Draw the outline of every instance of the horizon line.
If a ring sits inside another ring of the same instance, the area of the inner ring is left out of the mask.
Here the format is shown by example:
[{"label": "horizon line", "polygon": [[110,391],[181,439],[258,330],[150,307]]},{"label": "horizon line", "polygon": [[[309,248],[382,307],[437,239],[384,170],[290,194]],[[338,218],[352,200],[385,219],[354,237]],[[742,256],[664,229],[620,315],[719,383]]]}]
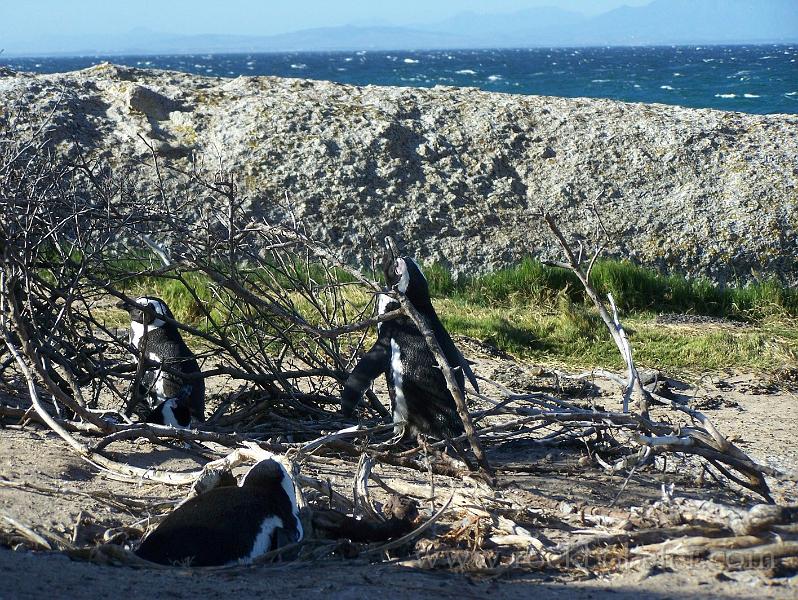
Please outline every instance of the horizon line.
[{"label": "horizon line", "polygon": [[593,43],[552,45],[548,44],[517,46],[498,46],[486,45],[403,48],[370,48],[358,47],[304,50],[300,49],[244,50],[209,50],[153,52],[144,50],[106,51],[73,51],[30,53],[22,53],[8,52],[0,47],[0,63],[4,57],[21,59],[28,58],[59,58],[116,57],[173,56],[188,56],[200,54],[215,55],[284,54],[296,53],[313,54],[323,54],[357,52],[428,52],[482,50],[515,50],[556,49],[597,49],[620,48],[655,48],[704,47],[778,46],[798,44],[798,37],[772,40],[755,39],[731,42],[715,41],[682,41],[670,43],[623,43],[597,44]]}]

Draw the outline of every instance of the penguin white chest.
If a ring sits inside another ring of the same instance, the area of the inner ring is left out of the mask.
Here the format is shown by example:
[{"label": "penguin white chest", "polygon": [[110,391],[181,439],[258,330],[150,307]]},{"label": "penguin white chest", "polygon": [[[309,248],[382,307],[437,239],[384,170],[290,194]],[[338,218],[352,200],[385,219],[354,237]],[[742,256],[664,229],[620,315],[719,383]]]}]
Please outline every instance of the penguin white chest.
[{"label": "penguin white chest", "polygon": [[164,321],[160,319],[157,319],[145,327],[143,323],[136,321],[131,321],[131,326],[129,338],[130,344],[138,349],[145,332],[151,332],[159,328],[164,325]]},{"label": "penguin white chest", "polygon": [[406,399],[402,385],[403,385],[404,372],[401,357],[401,350],[395,339],[391,338],[390,342],[391,346],[391,356],[390,365],[394,389],[393,423],[397,424],[406,422],[408,417],[408,411]]},{"label": "penguin white chest", "polygon": [[141,323],[132,320],[129,340],[131,345],[138,349],[141,340],[144,334],[144,325]]},{"label": "penguin white chest", "polygon": [[[161,369],[157,368],[156,378],[153,384],[152,392],[154,392],[160,401],[166,400],[166,396],[164,390],[164,375]],[[160,365],[162,359],[158,355],[150,351],[147,355],[148,360],[158,363]]]},{"label": "penguin white chest", "polygon": [[186,429],[186,427],[180,424],[173,411],[177,408],[177,401],[173,399],[169,399],[164,401],[161,407],[163,417],[164,425],[182,429]]},{"label": "penguin white chest", "polygon": [[239,560],[244,563],[249,562],[262,555],[268,552],[272,549],[272,543],[275,529],[284,527],[283,520],[276,516],[272,516],[264,519],[262,523],[258,534],[254,541],[252,549],[248,555]]}]

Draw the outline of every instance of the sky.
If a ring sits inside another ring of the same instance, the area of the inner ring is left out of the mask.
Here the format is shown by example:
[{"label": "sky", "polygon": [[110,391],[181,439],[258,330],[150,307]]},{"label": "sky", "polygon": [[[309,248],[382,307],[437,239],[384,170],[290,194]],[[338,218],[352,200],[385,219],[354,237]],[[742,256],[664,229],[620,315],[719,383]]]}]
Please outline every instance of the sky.
[{"label": "sky", "polygon": [[185,34],[220,34],[271,35],[309,28],[347,25],[406,25],[435,22],[465,11],[480,13],[509,12],[543,6],[552,6],[593,15],[624,5],[646,5],[650,0],[299,0],[0,0],[0,48],[22,42],[44,43],[53,36],[127,33],[140,27],[159,32]]}]

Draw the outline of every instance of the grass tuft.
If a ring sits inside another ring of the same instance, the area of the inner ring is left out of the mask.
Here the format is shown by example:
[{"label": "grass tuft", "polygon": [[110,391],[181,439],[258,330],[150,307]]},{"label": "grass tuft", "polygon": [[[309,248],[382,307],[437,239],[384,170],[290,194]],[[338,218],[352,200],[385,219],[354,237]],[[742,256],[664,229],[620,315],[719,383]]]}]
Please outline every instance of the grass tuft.
[{"label": "grass tuft", "polygon": [[[721,287],[705,279],[688,279],[679,275],[666,276],[624,260],[598,260],[591,274],[591,282],[600,294],[612,293],[619,308],[625,312],[673,312],[722,317],[746,321],[775,316],[798,318],[798,290],[787,287],[774,279],[751,283],[744,286]],[[510,305],[526,302],[553,304],[563,294],[576,303],[587,301],[581,285],[576,277],[569,271],[555,267],[550,267],[531,259],[525,259],[518,266],[475,277],[466,277],[455,280],[449,271],[437,264],[426,269],[432,294],[437,297],[456,297],[481,306]]]}]

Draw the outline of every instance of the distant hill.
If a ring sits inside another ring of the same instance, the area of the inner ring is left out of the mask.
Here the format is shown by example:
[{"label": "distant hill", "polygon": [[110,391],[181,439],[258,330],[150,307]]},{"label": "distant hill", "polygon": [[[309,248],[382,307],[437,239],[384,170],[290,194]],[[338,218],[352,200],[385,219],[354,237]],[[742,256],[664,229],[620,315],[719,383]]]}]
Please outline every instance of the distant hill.
[{"label": "distant hill", "polygon": [[623,7],[595,17],[588,23],[572,29],[573,39],[587,43],[621,45],[646,44],[719,43],[785,42],[798,41],[798,0],[656,0],[649,5],[635,8]]},{"label": "distant hill", "polygon": [[41,43],[27,47],[6,47],[6,55],[71,54],[168,54],[242,52],[285,52],[300,51],[373,50],[457,48],[479,46],[479,41],[465,36],[451,33],[386,26],[374,27],[345,26],[339,27],[311,29],[271,36],[247,36],[212,34],[202,35],[175,35],[139,29],[122,36],[59,36],[43,48]]},{"label": "distant hill", "polygon": [[540,8],[508,13],[483,14],[464,12],[443,21],[411,27],[363,25],[310,29],[270,36],[203,35],[185,36],[136,30],[125,36],[63,36],[23,47],[5,47],[8,55],[68,53],[139,54],[359,50],[398,50],[460,48],[560,46],[708,44],[798,42],[798,0],[655,0],[649,4],[637,7],[626,6],[592,17],[556,8]]},{"label": "distant hill", "polygon": [[505,14],[487,14],[462,13],[456,17],[434,25],[441,31],[465,33],[481,46],[513,47],[520,46],[655,45],[688,44],[718,44],[764,42],[798,42],[798,0],[655,0],[648,5],[637,7],[625,6],[590,18],[571,12],[555,8],[544,8]]},{"label": "distant hill", "polygon": [[419,28],[426,30],[432,30],[458,33],[467,36],[481,45],[499,46],[507,44],[509,40],[514,44],[521,42],[533,42],[539,36],[547,31],[563,30],[583,24],[590,19],[578,13],[551,7],[546,7],[509,13],[487,14],[480,14],[473,12],[464,12],[443,21]]},{"label": "distant hill", "polygon": [[294,51],[309,50],[383,50],[406,49],[430,49],[471,47],[479,44],[479,40],[455,31],[445,31],[434,28],[426,29],[380,26],[360,27],[350,26],[313,29],[260,38],[260,48],[265,51],[272,50]]}]

